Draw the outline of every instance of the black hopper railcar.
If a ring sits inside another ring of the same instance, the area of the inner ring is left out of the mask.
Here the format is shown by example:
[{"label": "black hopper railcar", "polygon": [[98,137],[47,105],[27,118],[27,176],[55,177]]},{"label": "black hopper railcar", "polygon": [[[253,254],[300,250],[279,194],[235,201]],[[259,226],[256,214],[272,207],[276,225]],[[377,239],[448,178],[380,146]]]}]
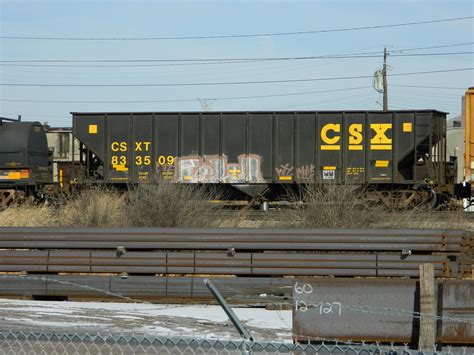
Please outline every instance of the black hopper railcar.
[{"label": "black hopper railcar", "polygon": [[0,210],[6,208],[11,202],[23,200],[27,198],[38,199],[42,199],[44,195],[52,185],[52,164],[51,153],[48,149],[47,141],[44,126],[38,122],[22,122],[20,116],[17,120],[0,117]]},{"label": "black hopper railcar", "polygon": [[356,184],[365,188],[383,203],[409,206],[422,203],[432,207],[451,197],[468,198],[471,194],[470,184],[456,184],[456,161],[446,157],[446,113],[434,110],[412,110],[408,111],[314,111],[282,112],[135,112],[113,113],[73,113],[73,134],[80,141],[85,181],[123,186],[149,181],[152,176],[178,183],[212,184],[228,191],[227,195],[260,202],[281,199],[284,192],[303,184]]}]

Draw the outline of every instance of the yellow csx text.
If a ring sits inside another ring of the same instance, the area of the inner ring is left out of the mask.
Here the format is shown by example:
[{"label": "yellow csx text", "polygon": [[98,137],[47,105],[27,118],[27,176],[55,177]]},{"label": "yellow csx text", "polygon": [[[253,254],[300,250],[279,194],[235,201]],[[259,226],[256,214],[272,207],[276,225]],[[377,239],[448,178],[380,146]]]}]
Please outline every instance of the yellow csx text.
[{"label": "yellow csx text", "polygon": [[127,160],[126,156],[112,156],[111,159],[111,163],[113,166],[120,165],[125,166],[127,164]]},{"label": "yellow csx text", "polygon": [[146,151],[146,152],[150,151],[150,148],[151,142],[147,141],[144,141],[140,142],[135,142],[135,151],[137,152]]},{"label": "yellow csx text", "polygon": [[159,156],[157,161],[159,165],[174,165],[174,157],[172,156],[165,156],[161,155],[163,156]]},{"label": "yellow csx text", "polygon": [[[372,123],[369,127],[374,133],[373,137],[370,140],[370,150],[392,150],[392,139],[387,136],[388,131],[392,129],[392,123]],[[341,142],[341,124],[337,123],[329,123],[322,126],[320,133],[322,143],[321,146],[321,150],[341,150],[340,140]],[[356,123],[349,125],[348,130],[349,135],[348,140],[348,150],[363,150],[363,125],[359,123]]]},{"label": "yellow csx text", "polygon": [[111,143],[111,150],[115,152],[119,151],[124,152],[128,150],[127,142],[119,142],[115,141]]},{"label": "yellow csx text", "polygon": [[392,128],[392,124],[370,124],[370,128],[374,130],[376,134],[372,137],[371,142],[371,150],[392,150],[392,139],[387,137],[386,134],[387,131]]},{"label": "yellow csx text", "polygon": [[[124,141],[115,141],[111,143],[111,150],[115,152],[120,151],[124,152],[128,150],[128,143]],[[146,151],[150,151],[151,143],[152,142],[146,141],[137,141],[139,142],[135,142],[135,151],[138,152]]]},{"label": "yellow csx text", "polygon": [[135,164],[138,165],[150,165],[151,163],[151,157],[149,156],[136,156],[135,160]]}]

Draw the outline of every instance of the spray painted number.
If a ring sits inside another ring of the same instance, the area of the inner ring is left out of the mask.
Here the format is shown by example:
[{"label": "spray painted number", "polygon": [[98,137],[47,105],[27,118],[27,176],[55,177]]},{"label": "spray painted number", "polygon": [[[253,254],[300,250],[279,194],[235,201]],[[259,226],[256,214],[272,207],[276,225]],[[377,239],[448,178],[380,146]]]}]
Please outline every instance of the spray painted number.
[{"label": "spray painted number", "polygon": [[127,161],[126,156],[112,156],[111,161],[112,165],[126,165]]},{"label": "spray painted number", "polygon": [[159,156],[158,159],[158,164],[161,165],[174,165],[174,157],[172,156]]},{"label": "spray painted number", "polygon": [[302,312],[306,312],[308,310],[308,306],[305,301],[296,300],[295,305],[296,310]]},{"label": "spray painted number", "polygon": [[303,294],[304,293],[309,294],[313,292],[313,287],[309,284],[303,284],[302,286],[298,286],[298,282],[296,282],[294,288],[295,292],[299,294]]},{"label": "spray painted number", "polygon": [[151,160],[150,156],[136,156],[135,160],[135,164],[138,165],[149,165],[151,164]]}]

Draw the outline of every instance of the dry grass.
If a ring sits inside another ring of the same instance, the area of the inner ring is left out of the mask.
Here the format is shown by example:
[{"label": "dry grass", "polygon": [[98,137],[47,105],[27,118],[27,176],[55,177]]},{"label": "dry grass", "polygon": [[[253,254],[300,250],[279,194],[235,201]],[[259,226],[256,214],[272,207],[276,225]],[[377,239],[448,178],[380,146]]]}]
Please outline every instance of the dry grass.
[{"label": "dry grass", "polygon": [[62,201],[57,211],[57,215],[58,225],[66,227],[119,227],[125,225],[123,216],[125,200],[123,195],[103,188],[94,188],[89,190],[85,190]]},{"label": "dry grass", "polygon": [[275,222],[276,222],[273,218],[273,214],[270,213],[266,214],[262,214],[262,218],[256,219],[252,218],[252,214],[254,211],[251,207],[247,206],[240,209],[230,210],[223,210],[224,214],[219,216],[214,220],[214,226],[220,228],[255,228],[276,227]]},{"label": "dry grass", "polygon": [[293,201],[295,207],[255,217],[254,211],[250,208],[238,210],[226,210],[210,201],[222,197],[217,193],[192,184],[174,184],[166,183],[142,185],[126,194],[103,189],[90,189],[61,200],[57,206],[38,206],[26,204],[12,207],[0,213],[0,227],[24,226],[29,227],[47,226],[84,227],[215,227],[229,228],[238,227],[260,228],[264,227],[271,228],[291,227],[298,228],[412,228],[435,229],[474,229],[474,219],[461,211],[441,212],[422,212],[416,209],[399,208],[388,211],[370,201],[365,192],[357,189],[353,186],[329,185],[307,185],[298,193],[291,193],[289,199]]},{"label": "dry grass", "polygon": [[370,226],[374,228],[402,228],[425,229],[463,229],[465,230],[474,228],[474,220],[468,213],[461,211],[426,211],[407,210],[403,211],[393,211],[384,213]]},{"label": "dry grass", "polygon": [[35,205],[27,204],[11,207],[0,213],[0,226],[9,227],[17,226],[32,227],[38,227],[42,226],[47,227],[59,226],[68,227],[113,227],[122,225],[123,217],[123,209],[124,199],[121,195],[102,189],[92,189],[83,191],[60,200],[57,206]]},{"label": "dry grass", "polygon": [[59,200],[56,206],[36,206],[24,205],[12,207],[0,213],[0,226],[32,226],[85,227],[218,227],[222,226],[231,227],[244,226],[245,215],[238,211],[235,213],[242,217],[227,219],[218,213],[221,208],[210,201],[221,197],[216,192],[197,185],[161,182],[157,184],[143,184],[125,194],[101,188],[95,188],[82,191]]},{"label": "dry grass", "polygon": [[370,225],[374,217],[370,210],[367,209],[367,202],[363,193],[357,190],[356,186],[350,185],[323,185],[309,184],[301,187],[301,190],[297,193],[289,193],[289,199],[297,206],[289,212],[287,221],[289,226],[306,227],[331,228],[349,228],[366,227]]},{"label": "dry grass", "polygon": [[380,203],[375,203],[373,198],[370,198],[366,191],[361,190],[352,185],[320,185],[313,184],[302,187],[299,193],[289,193],[289,199],[293,201],[296,207],[289,212],[285,222],[288,227],[337,228],[404,228],[427,229],[472,229],[474,220],[461,210],[451,211],[426,211],[424,206],[419,206],[408,208],[401,205],[395,205],[392,209],[388,209]]},{"label": "dry grass", "polygon": [[14,206],[9,208],[4,211],[0,212],[0,227],[26,227],[57,226],[58,221],[52,208],[45,206],[34,206],[25,204],[20,206]]},{"label": "dry grass", "polygon": [[189,184],[175,184],[164,181],[157,184],[141,184],[134,190],[129,193],[129,200],[124,209],[124,218],[129,226],[144,227],[210,227],[218,223],[212,213],[219,208],[211,203],[212,200],[218,199],[218,195],[215,191],[209,190],[197,185]]}]

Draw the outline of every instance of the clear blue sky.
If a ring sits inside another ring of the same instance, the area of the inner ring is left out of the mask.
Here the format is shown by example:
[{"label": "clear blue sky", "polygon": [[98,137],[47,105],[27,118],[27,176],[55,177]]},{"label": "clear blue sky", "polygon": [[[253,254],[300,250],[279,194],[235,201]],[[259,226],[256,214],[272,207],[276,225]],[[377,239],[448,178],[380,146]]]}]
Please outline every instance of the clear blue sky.
[{"label": "clear blue sky", "polygon": [[[419,0],[377,1],[129,1],[1,0],[1,36],[72,37],[172,37],[304,31],[414,22],[474,15],[473,0],[427,1]],[[382,98],[372,87],[372,78],[361,79],[243,85],[157,87],[34,87],[0,86],[0,115],[9,117],[21,114],[26,118],[45,121],[58,126],[70,125],[70,111],[187,111],[201,109],[197,98],[233,97],[320,91],[354,87],[368,87],[347,91],[261,98],[210,101],[213,110],[379,109]],[[383,52],[384,45],[390,50],[474,42],[474,20],[470,20],[371,30],[268,37],[191,40],[134,41],[61,41],[0,39],[0,60],[95,60],[230,58],[305,56],[359,52]],[[382,65],[382,56],[374,58],[308,60],[180,66],[122,67],[24,67],[0,66],[0,82],[5,83],[70,84],[149,84],[278,80],[371,75]],[[417,109],[430,108],[448,111],[453,115],[460,114],[463,89],[474,85],[474,71],[389,77],[389,106],[393,109]],[[389,57],[390,74],[474,67],[474,55],[453,56]],[[15,102],[4,100],[75,101],[113,101],[172,100],[189,98],[190,102],[106,103],[71,103]],[[407,53],[474,52],[474,45],[414,51]],[[397,87],[392,84],[455,87],[462,88],[457,90]],[[116,65],[121,63],[71,63],[87,65]]]}]

